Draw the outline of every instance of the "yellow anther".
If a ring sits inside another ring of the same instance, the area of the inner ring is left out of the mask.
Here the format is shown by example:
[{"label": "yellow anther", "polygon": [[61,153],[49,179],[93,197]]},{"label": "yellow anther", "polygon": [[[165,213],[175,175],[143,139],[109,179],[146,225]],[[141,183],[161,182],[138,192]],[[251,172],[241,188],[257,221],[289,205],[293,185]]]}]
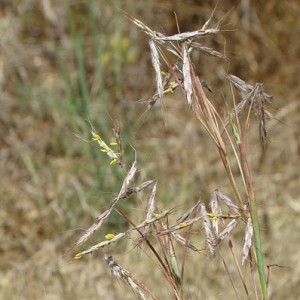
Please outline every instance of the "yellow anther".
[{"label": "yellow anther", "polygon": [[115,234],[111,233],[109,233],[105,235],[106,240],[113,240],[111,239],[115,238]]},{"label": "yellow anther", "polygon": [[219,217],[215,214],[211,213],[207,213],[207,214],[210,218],[212,220],[217,220],[218,218]]},{"label": "yellow anther", "polygon": [[96,135],[93,136],[92,140],[97,141],[101,141],[101,140],[100,136],[96,134]]},{"label": "yellow anther", "polygon": [[113,159],[110,163],[110,165],[114,165],[117,164],[118,160],[117,159]]},{"label": "yellow anther", "polygon": [[82,253],[80,252],[76,254],[73,258],[74,259],[80,259],[82,257]]},{"label": "yellow anther", "polygon": [[187,223],[180,223],[179,226],[179,228],[184,228],[188,226]]},{"label": "yellow anther", "polygon": [[153,213],[152,212],[153,217],[158,218],[160,215],[161,214]]}]

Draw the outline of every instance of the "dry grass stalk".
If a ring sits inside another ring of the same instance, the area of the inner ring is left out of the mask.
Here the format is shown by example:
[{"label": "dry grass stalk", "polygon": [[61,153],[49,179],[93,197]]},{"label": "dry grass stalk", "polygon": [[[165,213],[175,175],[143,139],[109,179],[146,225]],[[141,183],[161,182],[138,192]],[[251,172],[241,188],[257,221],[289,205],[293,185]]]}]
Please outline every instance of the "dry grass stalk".
[{"label": "dry grass stalk", "polygon": [[[246,154],[245,134],[249,124],[249,115],[253,108],[259,119],[260,135],[263,143],[268,138],[264,120],[270,115],[265,109],[265,102],[271,102],[272,97],[263,92],[262,85],[258,84],[252,86],[235,76],[229,75],[229,79],[242,95],[242,101],[236,105],[228,120],[223,120],[218,113],[214,105],[207,97],[203,88],[205,84],[197,74],[190,59],[189,53],[194,47],[207,54],[219,58],[225,58],[222,54],[193,40],[206,35],[218,33],[218,29],[208,28],[212,18],[212,15],[201,30],[176,34],[169,36],[153,31],[136,18],[132,21],[150,37],[149,42],[152,62],[156,77],[156,91],[154,95],[148,102],[148,112],[164,94],[174,91],[177,87],[181,87],[185,94],[187,103],[215,144],[218,151],[236,200],[239,204],[238,206],[234,200],[217,189],[213,193],[210,203],[211,212],[207,212],[204,204],[201,200],[178,217],[175,225],[170,225],[168,216],[173,210],[166,210],[161,213],[155,213],[157,206],[156,200],[157,186],[153,180],[147,181],[136,188],[130,188],[129,186],[137,170],[136,159],[132,165],[123,182],[120,192],[107,210],[98,217],[96,221],[79,240],[76,245],[80,245],[90,237],[93,232],[97,231],[115,208],[119,200],[154,183],[147,207],[146,218],[142,223],[136,225],[123,212],[118,211],[132,227],[126,231],[117,235],[106,235],[110,238],[91,247],[85,251],[78,253],[76,258],[116,242],[134,230],[140,234],[139,243],[144,242],[153,253],[162,269],[163,273],[171,288],[175,299],[183,299],[181,288],[181,283],[184,267],[184,263],[180,275],[173,240],[183,246],[185,251],[190,250],[197,252],[201,251],[190,243],[190,230],[196,222],[202,221],[208,253],[211,258],[216,257],[216,249],[232,232],[240,219],[247,220],[242,260],[242,264],[245,263],[252,244],[252,235],[256,236],[256,250],[260,247],[258,222],[255,223],[255,202],[251,176]],[[104,257],[114,276],[128,283],[135,293],[142,300],[145,296],[139,284],[109,256]],[[229,154],[233,151],[238,164],[245,187],[251,212],[244,204],[232,170]],[[263,295],[267,295],[262,268],[262,256],[256,252]],[[238,272],[247,294],[248,292],[241,269],[233,250],[233,242],[229,239],[229,247],[235,261]],[[164,59],[170,71],[162,79],[160,64],[160,57]],[[158,253],[148,238],[151,230],[160,247],[161,254]],[[101,146],[112,160],[119,162],[119,157],[114,157],[108,146],[101,143]],[[176,62],[172,64],[162,50],[165,45],[166,50],[174,54]],[[243,127],[239,118],[248,106],[248,113],[245,123]],[[229,215],[223,215],[221,209],[221,202],[229,209]],[[233,138],[226,128],[230,120],[234,133]],[[175,231],[187,229],[185,238]],[[222,220],[224,230],[219,234],[220,220]],[[95,141],[102,142],[97,135],[93,134]],[[226,140],[221,134],[224,129]],[[225,219],[230,219],[226,226]],[[224,265],[227,271],[227,266],[224,260]],[[178,67],[182,62],[182,68]],[[228,145],[232,148],[227,150]]]},{"label": "dry grass stalk", "polygon": [[[198,119],[213,140],[218,150],[226,172],[236,197],[241,206],[236,205],[234,201],[224,194],[217,190],[215,191],[216,197],[212,201],[212,208],[218,212],[218,202],[221,201],[230,209],[243,215],[240,216],[246,220],[246,210],[233,174],[228,156],[228,152],[220,128],[220,124],[224,130],[235,155],[247,193],[252,215],[255,219],[256,237],[257,250],[261,247],[254,197],[250,172],[245,149],[245,132],[241,132],[241,126],[239,120],[239,116],[244,110],[247,104],[249,104],[248,115],[246,121],[246,129],[249,125],[249,114],[253,106],[259,119],[260,138],[263,144],[267,138],[267,132],[265,126],[265,118],[268,114],[264,108],[265,102],[271,101],[272,97],[264,93],[261,84],[257,84],[253,87],[235,76],[228,77],[243,95],[243,99],[241,103],[234,107],[234,112],[230,117],[230,121],[234,116],[236,123],[231,121],[234,132],[234,141],[226,129],[228,121],[223,121],[215,109],[213,105],[206,96],[203,89],[202,82],[190,62],[188,53],[189,51],[186,43],[186,39],[196,37],[198,32],[187,32],[167,37],[161,34],[157,34],[158,38],[153,39],[160,42],[181,41],[181,51],[174,46],[175,50],[170,51],[178,58],[181,52],[181,59],[183,63],[183,85],[188,104],[192,109]],[[211,225],[210,220],[203,204],[201,204],[201,212],[203,219],[204,229],[209,253],[211,257],[215,256],[215,248],[216,246],[215,237],[211,230]],[[262,255],[258,253],[258,263],[263,295],[266,296],[266,291],[265,278],[263,270]],[[237,223],[237,219],[233,219],[218,237],[220,243],[233,229]],[[183,222],[164,231],[169,233],[179,228]],[[210,49],[202,48],[211,55],[219,56],[219,53],[215,53]],[[218,223],[215,218],[213,225],[216,234],[218,231]],[[203,30],[206,31],[211,19],[204,26]],[[239,157],[234,142],[237,144],[240,156]],[[172,75],[177,79],[176,75]]]}]

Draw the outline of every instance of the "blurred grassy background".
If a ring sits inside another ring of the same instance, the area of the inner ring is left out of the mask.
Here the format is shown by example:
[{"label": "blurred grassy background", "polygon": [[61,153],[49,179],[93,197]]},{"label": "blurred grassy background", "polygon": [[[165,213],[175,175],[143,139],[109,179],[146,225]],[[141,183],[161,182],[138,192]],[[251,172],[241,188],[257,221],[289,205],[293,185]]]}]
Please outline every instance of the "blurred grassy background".
[{"label": "blurred grassy background", "polygon": [[[137,120],[147,106],[141,100],[146,100],[154,92],[154,79],[146,37],[130,22],[129,17],[136,17],[155,30],[172,34],[177,32],[174,11],[177,15],[181,31],[198,29],[206,21],[215,5],[215,1],[125,1],[26,0],[22,1],[0,1],[0,29],[1,33],[0,64],[0,135],[1,193],[0,228],[0,295],[1,299],[120,299],[132,299],[132,294],[124,295],[122,288],[113,284],[109,273],[97,253],[81,261],[71,261],[68,252],[84,228],[88,228],[119,188],[124,175],[115,168],[111,168],[107,159],[100,154],[97,147],[79,138],[90,139],[88,118],[105,139],[110,140],[115,122],[120,124],[128,164],[134,155],[129,142],[138,150],[140,180],[155,178],[159,181],[158,194],[162,208],[187,207],[200,197],[207,202],[213,189],[218,188],[226,192],[227,183],[211,144],[186,108],[179,90],[173,98],[164,99],[165,113],[157,106],[148,117],[144,118],[142,128],[136,129]],[[275,103],[272,112],[276,118],[268,124],[270,142],[264,154],[259,150],[256,127],[249,144],[262,225],[267,264],[289,265],[289,269],[272,268],[270,287],[273,299],[296,299],[300,292],[300,265],[298,257],[300,220],[299,194],[300,190],[299,166],[300,146],[299,134],[300,118],[299,56],[300,6],[296,0],[287,2],[269,1],[225,1],[218,3],[215,20],[220,22],[223,33],[216,37],[204,39],[206,43],[227,54],[230,62],[219,62],[207,57],[195,55],[194,60],[201,75],[214,91],[213,97],[220,109],[224,109],[224,100],[231,97],[229,84],[225,80],[228,73],[234,74],[252,83],[263,82],[265,91],[275,97]],[[205,260],[187,271],[189,279],[199,275],[199,285],[186,284],[192,299],[222,299],[228,295],[227,278],[213,263]],[[124,245],[112,253],[133,273],[137,272],[166,297],[155,271],[144,268],[146,262],[117,255],[125,250],[129,257],[136,250]],[[116,216],[107,226],[116,230],[125,226]],[[131,213],[141,209],[139,200],[133,200]],[[103,233],[99,233],[94,239],[102,238]]]}]

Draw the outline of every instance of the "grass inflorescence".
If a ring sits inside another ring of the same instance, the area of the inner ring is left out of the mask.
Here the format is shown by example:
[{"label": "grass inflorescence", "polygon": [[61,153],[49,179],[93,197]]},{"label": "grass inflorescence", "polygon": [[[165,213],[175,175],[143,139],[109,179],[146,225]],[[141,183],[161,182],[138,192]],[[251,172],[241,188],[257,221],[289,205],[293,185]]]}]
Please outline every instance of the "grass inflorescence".
[{"label": "grass inflorescence", "polygon": [[[203,129],[212,141],[225,171],[231,192],[231,197],[216,188],[213,192],[208,206],[201,200],[180,214],[175,202],[173,208],[163,209],[163,204],[158,201],[159,191],[156,180],[150,179],[137,185],[134,184],[138,167],[137,154],[129,169],[120,158],[120,154],[113,151],[93,129],[92,138],[109,157],[112,165],[118,164],[125,176],[120,190],[107,209],[102,212],[88,230],[78,240],[75,246],[82,246],[109,218],[112,212],[116,211],[128,224],[129,228],[122,232],[105,234],[106,239],[74,255],[74,259],[79,259],[92,252],[100,251],[113,275],[128,284],[140,300],[147,296],[156,300],[155,291],[150,291],[137,281],[107,254],[108,246],[119,243],[123,239],[135,236],[135,244],[143,251],[148,248],[151,257],[159,265],[161,272],[175,299],[186,299],[184,271],[189,267],[189,251],[204,254],[211,259],[219,255],[220,248],[227,246],[232,255],[235,270],[242,284],[243,291],[237,289],[230,273],[228,263],[223,259],[224,270],[231,283],[237,298],[252,297],[268,299],[268,289],[257,207],[247,150],[247,144],[251,115],[255,114],[259,124],[259,140],[263,148],[268,141],[267,120],[273,117],[266,108],[273,98],[264,92],[260,83],[251,85],[234,75],[228,75],[228,80],[237,89],[239,96],[236,100],[233,95],[231,102],[226,105],[232,108],[224,117],[220,115],[220,110],[207,95],[205,82],[201,79],[197,67],[193,64],[191,52],[198,51],[219,59],[227,59],[225,55],[199,42],[203,37],[221,34],[219,26],[211,27],[212,16],[201,29],[168,36],[151,29],[139,20],[133,18],[133,23],[149,37],[150,53],[156,80],[156,93],[149,99],[147,111],[150,111],[163,100],[164,95],[173,93],[175,89],[181,89],[185,97],[187,106],[192,114],[200,123]],[[118,206],[121,201],[150,187],[153,187],[141,222],[137,224],[133,219]],[[251,282],[245,276],[246,269],[242,267],[249,264],[253,279],[258,272],[260,290],[255,279]],[[202,249],[191,240],[198,231],[206,246]],[[234,239],[234,231],[237,226],[244,228],[244,239]],[[242,251],[240,258],[233,250],[234,244],[241,244]],[[180,262],[177,253],[181,251],[185,253]],[[168,72],[162,72],[162,65],[166,66]],[[238,165],[238,172],[233,170],[233,166]],[[126,156],[126,152],[121,155]]]}]

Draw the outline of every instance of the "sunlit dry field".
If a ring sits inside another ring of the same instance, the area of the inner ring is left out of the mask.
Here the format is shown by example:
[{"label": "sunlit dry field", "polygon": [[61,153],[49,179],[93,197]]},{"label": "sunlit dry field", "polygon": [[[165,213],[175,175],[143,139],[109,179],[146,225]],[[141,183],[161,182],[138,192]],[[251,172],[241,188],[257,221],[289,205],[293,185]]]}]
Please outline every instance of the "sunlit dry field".
[{"label": "sunlit dry field", "polygon": [[[251,118],[248,142],[248,155],[258,209],[265,264],[269,266],[268,277],[270,299],[297,299],[300,292],[299,232],[300,228],[300,178],[299,174],[300,142],[300,95],[299,72],[300,45],[299,41],[300,21],[298,1],[222,1],[216,6],[215,1],[162,1],[26,0],[21,1],[0,1],[0,47],[0,161],[1,167],[0,254],[0,299],[133,299],[134,295],[126,284],[113,278],[102,257],[102,253],[107,253],[144,284],[160,299],[174,299],[157,263],[144,247],[138,248],[131,236],[103,252],[96,251],[77,260],[73,260],[74,254],[104,239],[107,232],[122,232],[129,228],[128,222],[116,213],[86,243],[74,250],[74,244],[118,193],[124,178],[124,173],[110,162],[91,139],[91,124],[104,140],[113,140],[113,128],[120,127],[124,161],[129,167],[137,156],[136,185],[150,179],[157,180],[157,200],[160,210],[172,209],[179,214],[194,205],[200,199],[207,204],[214,190],[218,189],[234,198],[228,180],[213,143],[187,106],[183,92],[179,88],[168,94],[146,114],[147,102],[155,92],[155,74],[152,67],[147,35],[131,21],[137,18],[154,30],[168,35],[200,29],[215,9],[213,23],[221,29],[217,36],[203,37],[203,43],[225,55],[227,60],[219,60],[196,52],[191,55],[195,68],[212,92],[204,90],[222,117],[231,109],[228,105],[233,97],[240,101],[226,77],[232,73],[251,84],[263,83],[263,90],[275,99],[267,108],[273,116],[267,122],[268,141],[264,148],[260,145],[256,117]],[[226,243],[219,248],[215,258],[211,259],[206,254],[205,240],[201,235],[198,240],[204,251],[187,253],[183,286],[185,299],[225,299],[246,298]],[[120,203],[120,207],[136,224],[142,221],[150,189]],[[242,243],[235,248],[237,258],[242,254],[243,226],[238,226],[232,236]],[[228,272],[236,283],[237,295],[231,285]],[[223,260],[227,262],[228,271],[225,271]],[[256,299],[251,291],[250,299]]]}]

